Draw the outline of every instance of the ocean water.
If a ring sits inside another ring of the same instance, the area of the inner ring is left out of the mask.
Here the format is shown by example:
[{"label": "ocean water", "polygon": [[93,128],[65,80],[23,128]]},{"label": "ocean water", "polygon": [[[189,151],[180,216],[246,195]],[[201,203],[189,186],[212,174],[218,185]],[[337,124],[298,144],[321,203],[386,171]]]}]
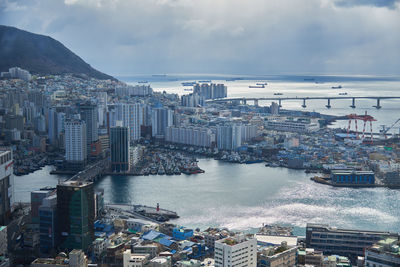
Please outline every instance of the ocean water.
[{"label": "ocean water", "polygon": [[[107,176],[98,181],[94,187],[105,189],[105,202],[112,203],[143,204],[155,206],[158,202],[162,208],[177,211],[180,216],[175,223],[191,227],[205,228],[209,226],[227,227],[231,229],[248,230],[265,224],[280,223],[294,226],[297,234],[304,234],[304,227],[308,222],[329,224],[338,227],[372,230],[400,231],[400,190],[381,188],[358,189],[350,188],[335,188],[315,183],[310,180],[311,174],[306,174],[302,171],[267,167],[262,164],[234,164],[216,161],[211,159],[200,159],[199,166],[207,172],[203,174],[192,175],[154,176]],[[317,84],[313,81],[304,81],[304,76],[245,77],[249,80],[241,80],[227,83],[225,76],[169,76],[163,77],[141,76],[123,78],[128,82],[134,84],[138,81],[149,80],[154,90],[171,92],[181,94],[187,93],[180,84],[182,81],[211,80],[227,84],[229,97],[272,96],[274,92],[280,92],[287,96],[317,96],[336,95],[340,92],[346,92],[350,95],[358,96],[365,95],[373,96],[400,95],[400,80],[395,77],[348,77],[330,76],[312,77],[325,83]],[[374,123],[374,129],[378,130],[381,124],[391,125],[400,115],[400,101],[381,101],[382,109],[378,110],[372,107],[375,101],[358,101],[356,109],[352,109],[349,102],[331,102],[332,108],[328,110],[325,106],[325,101],[307,103],[307,110],[313,110],[324,113],[342,115],[353,113],[362,114],[366,111],[378,120]],[[47,185],[56,185],[59,178],[65,177],[48,175],[49,167],[26,176],[15,177],[15,197],[17,201],[29,201],[31,191]],[[300,101],[283,102],[283,107],[289,109],[302,109]],[[248,85],[264,81],[268,82],[267,89],[249,89]],[[347,126],[347,122],[341,122],[334,126]],[[330,88],[340,84],[342,89]],[[267,105],[271,103],[259,103]]]}]

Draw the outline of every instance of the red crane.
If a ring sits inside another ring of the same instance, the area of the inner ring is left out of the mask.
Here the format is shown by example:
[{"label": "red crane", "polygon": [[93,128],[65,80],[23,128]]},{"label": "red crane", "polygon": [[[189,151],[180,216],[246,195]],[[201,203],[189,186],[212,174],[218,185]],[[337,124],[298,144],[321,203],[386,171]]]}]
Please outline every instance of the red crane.
[{"label": "red crane", "polygon": [[362,120],[363,122],[363,126],[362,137],[360,138],[364,139],[365,137],[365,133],[367,125],[367,122],[369,122],[370,128],[370,141],[372,144],[373,140],[373,133],[372,122],[377,120],[373,118],[373,117],[367,114],[367,111],[365,111],[365,115],[350,114],[346,116],[349,120],[349,122],[347,130],[347,137],[349,138],[350,131],[351,125],[351,123],[354,119],[355,125],[356,139],[360,139],[359,135],[357,122],[358,120]]}]

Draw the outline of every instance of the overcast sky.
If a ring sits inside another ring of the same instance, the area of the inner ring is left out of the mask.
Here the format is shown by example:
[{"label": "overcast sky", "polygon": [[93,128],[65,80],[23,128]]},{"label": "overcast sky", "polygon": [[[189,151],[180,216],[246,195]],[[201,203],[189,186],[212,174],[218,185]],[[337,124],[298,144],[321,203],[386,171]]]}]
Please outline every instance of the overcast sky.
[{"label": "overcast sky", "polygon": [[400,4],[398,0],[30,0],[22,1],[0,0],[0,24],[13,26],[36,33],[48,35],[58,40],[94,67],[111,75],[167,73],[279,74],[297,73],[322,74],[400,74]]}]

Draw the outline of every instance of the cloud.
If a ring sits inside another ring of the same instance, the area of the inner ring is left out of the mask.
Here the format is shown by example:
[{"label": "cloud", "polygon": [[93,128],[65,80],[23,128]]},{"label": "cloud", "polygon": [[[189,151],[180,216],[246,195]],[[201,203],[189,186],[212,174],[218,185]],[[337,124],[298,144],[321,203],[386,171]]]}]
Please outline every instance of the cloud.
[{"label": "cloud", "polygon": [[393,10],[400,1],[398,0],[336,0],[335,3],[336,5],[344,7],[366,6],[381,7],[385,7]]},{"label": "cloud", "polygon": [[[396,33],[400,32],[400,10],[393,1],[385,1],[387,9],[372,1],[359,5],[360,1],[349,1],[354,4],[345,6],[342,1],[320,0],[287,0],[275,1],[253,0],[244,1],[240,0],[134,0],[130,1],[114,0],[34,0],[0,1],[0,23],[51,36],[60,41],[93,66],[102,71],[115,75],[125,75],[137,73],[221,73],[248,74],[295,73],[388,74],[400,74],[400,37]],[[25,6],[26,10],[10,7],[18,7]]]}]

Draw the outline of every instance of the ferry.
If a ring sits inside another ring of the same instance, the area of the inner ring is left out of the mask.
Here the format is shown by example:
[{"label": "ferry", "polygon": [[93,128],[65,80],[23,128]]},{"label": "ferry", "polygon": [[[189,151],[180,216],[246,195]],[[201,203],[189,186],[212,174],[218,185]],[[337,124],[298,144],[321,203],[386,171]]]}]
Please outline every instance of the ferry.
[{"label": "ferry", "polygon": [[265,88],[265,87],[264,83],[263,85],[250,85],[249,88]]},{"label": "ferry", "polygon": [[284,95],[281,93],[274,93],[274,95]]},{"label": "ferry", "polygon": [[340,89],[343,87],[340,85],[338,86],[333,86],[330,88],[335,89]]},{"label": "ferry", "polygon": [[197,84],[197,82],[195,81],[193,82],[182,82],[181,84],[184,86],[193,86]]}]

